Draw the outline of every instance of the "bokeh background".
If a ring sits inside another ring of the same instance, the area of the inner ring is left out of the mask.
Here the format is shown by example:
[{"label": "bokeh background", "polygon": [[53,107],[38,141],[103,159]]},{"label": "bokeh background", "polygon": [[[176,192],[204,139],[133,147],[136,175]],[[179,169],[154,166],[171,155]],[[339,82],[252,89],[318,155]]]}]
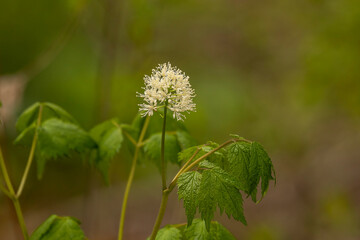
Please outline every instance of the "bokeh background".
[{"label": "bokeh background", "polygon": [[[128,124],[137,112],[136,90],[140,92],[144,74],[149,74],[158,63],[170,62],[186,72],[196,92],[197,112],[188,116],[184,123],[200,143],[210,139],[219,142],[224,141],[231,132],[263,143],[273,159],[278,179],[276,187],[271,186],[265,199],[257,205],[245,200],[245,212],[248,222],[246,227],[223,216],[216,216],[238,239],[263,240],[341,239],[346,240],[360,239],[360,47],[360,2],[356,0],[305,0],[301,1],[271,0],[76,0],[48,1],[0,0],[0,98],[3,104],[0,114],[4,124],[1,129],[1,143],[14,185],[18,185],[29,149],[12,145],[16,136],[15,121],[21,111],[36,101],[49,101],[64,107],[87,129],[105,119],[116,117]],[[50,162],[42,181],[37,180],[34,165],[21,200],[28,228],[31,232],[52,213],[75,216],[81,220],[86,235],[92,240],[116,239],[122,196],[130,165],[129,154],[124,151],[115,160],[111,170],[111,186],[106,186],[99,175],[76,157]],[[139,166],[131,193],[125,228],[125,239],[145,239],[151,231],[160,201],[160,177],[155,167],[144,164]],[[19,230],[11,203],[0,194],[0,238],[8,240],[20,239]],[[172,193],[163,224],[180,223],[186,221],[181,204]],[[171,167],[169,176],[176,172],[176,167]]]}]

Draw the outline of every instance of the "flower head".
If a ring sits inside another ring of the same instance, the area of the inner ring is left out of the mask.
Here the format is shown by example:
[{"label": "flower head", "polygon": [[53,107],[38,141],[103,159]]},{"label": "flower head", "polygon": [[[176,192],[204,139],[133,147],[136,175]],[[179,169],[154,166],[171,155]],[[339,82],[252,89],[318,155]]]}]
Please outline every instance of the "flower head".
[{"label": "flower head", "polygon": [[143,98],[145,103],[139,104],[141,114],[143,117],[147,115],[152,116],[153,112],[165,106],[173,112],[173,117],[179,120],[183,120],[184,117],[183,112],[195,111],[196,106],[192,99],[195,95],[195,91],[191,87],[188,76],[176,67],[172,67],[170,63],[159,64],[157,68],[152,70],[151,76],[145,76],[144,79],[145,87],[143,87],[145,93],[138,93],[138,97]]}]

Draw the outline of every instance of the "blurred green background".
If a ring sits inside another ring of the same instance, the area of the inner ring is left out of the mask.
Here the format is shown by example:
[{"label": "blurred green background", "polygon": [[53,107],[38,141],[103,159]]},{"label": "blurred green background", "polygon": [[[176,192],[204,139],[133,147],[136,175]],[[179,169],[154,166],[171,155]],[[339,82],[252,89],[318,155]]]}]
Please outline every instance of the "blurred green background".
[{"label": "blurred green background", "polygon": [[[248,223],[246,227],[223,216],[216,216],[238,239],[259,240],[335,239],[350,240],[360,239],[360,54],[360,2],[356,0],[306,0],[302,1],[268,0],[69,0],[58,1],[38,0],[32,1],[0,0],[0,96],[3,106],[0,113],[4,124],[1,130],[1,143],[14,185],[18,185],[29,150],[11,144],[16,135],[15,120],[21,111],[36,101],[49,101],[64,107],[87,129],[103,120],[116,116],[124,122],[130,122],[138,110],[136,92],[141,90],[144,75],[149,73],[159,63],[170,62],[186,72],[196,92],[197,112],[189,115],[184,123],[200,143],[210,140],[221,142],[233,133],[261,142],[273,158],[278,180],[276,187],[271,187],[262,203],[255,205],[246,199],[244,208]],[[105,186],[100,176],[77,158],[63,159],[49,163],[42,181],[37,180],[34,166],[21,200],[26,222],[31,232],[51,214],[75,216],[81,220],[86,235],[93,240],[116,239],[122,197],[130,163],[129,156],[125,151],[114,162],[111,172],[111,186]],[[125,227],[125,239],[145,239],[151,231],[160,201],[160,178],[155,167],[142,164],[138,169],[130,200]],[[19,230],[11,203],[0,194],[0,239],[19,239]],[[172,193],[163,224],[184,222],[185,218],[181,204]],[[171,167],[169,176],[176,172],[176,167]]]}]

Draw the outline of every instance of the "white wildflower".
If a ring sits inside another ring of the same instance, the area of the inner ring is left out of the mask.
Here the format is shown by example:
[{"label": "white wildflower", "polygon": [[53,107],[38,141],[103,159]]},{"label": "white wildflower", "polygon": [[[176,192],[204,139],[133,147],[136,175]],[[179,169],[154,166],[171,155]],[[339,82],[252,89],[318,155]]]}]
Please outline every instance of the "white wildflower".
[{"label": "white wildflower", "polygon": [[186,117],[182,113],[184,112],[195,111],[196,106],[192,99],[195,95],[195,91],[191,87],[188,76],[176,67],[172,67],[170,63],[159,64],[157,68],[152,70],[151,76],[145,76],[144,79],[145,87],[143,87],[145,93],[138,93],[138,97],[144,98],[145,103],[139,105],[141,114],[143,117],[147,115],[152,116],[154,111],[166,106],[173,112],[173,117],[178,120],[182,120]]}]

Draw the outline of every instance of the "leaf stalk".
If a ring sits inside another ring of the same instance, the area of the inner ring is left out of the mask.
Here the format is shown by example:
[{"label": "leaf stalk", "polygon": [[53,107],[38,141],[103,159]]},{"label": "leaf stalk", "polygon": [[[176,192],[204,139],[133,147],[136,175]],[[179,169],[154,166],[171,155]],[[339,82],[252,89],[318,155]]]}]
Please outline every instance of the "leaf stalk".
[{"label": "leaf stalk", "polygon": [[41,123],[42,113],[43,109],[43,105],[41,104],[40,103],[38,116],[37,120],[36,127],[34,135],[30,152],[23,176],[22,177],[20,185],[16,194],[16,196],[18,199],[21,195],[25,185],[29,171],[31,167],[32,162],[34,158],[38,137],[38,129]]},{"label": "leaf stalk", "polygon": [[[29,236],[27,230],[22,212],[19,201],[16,195],[10,179],[3,156],[1,148],[0,149],[0,166],[3,177],[5,181],[5,183],[8,189],[7,194],[13,203],[18,220],[24,239],[24,240],[28,240]],[[3,189],[1,190],[5,190],[7,189]],[[6,194],[6,190],[4,193]]]},{"label": "leaf stalk", "polygon": [[120,218],[119,231],[118,236],[118,240],[122,240],[123,238],[124,227],[126,210],[129,194],[133,180],[135,173],[139,151],[142,145],[143,144],[141,144],[145,136],[145,134],[149,124],[150,118],[151,117],[147,116],[138,140],[138,142],[135,142],[135,150],[133,158],[132,164],[125,191],[123,199],[121,214]]}]

